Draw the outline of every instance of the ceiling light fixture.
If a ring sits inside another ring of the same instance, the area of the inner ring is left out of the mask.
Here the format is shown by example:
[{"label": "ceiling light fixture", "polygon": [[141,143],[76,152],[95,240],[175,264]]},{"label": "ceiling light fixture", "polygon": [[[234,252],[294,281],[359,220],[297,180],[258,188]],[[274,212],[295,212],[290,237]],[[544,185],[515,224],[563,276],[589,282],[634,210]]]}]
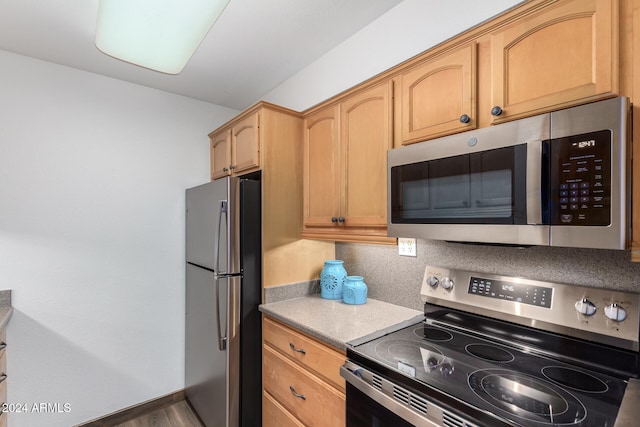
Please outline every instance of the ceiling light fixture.
[{"label": "ceiling light fixture", "polygon": [[108,55],[150,69],[170,74],[180,73],[230,0],[100,0],[95,40],[96,48]]}]

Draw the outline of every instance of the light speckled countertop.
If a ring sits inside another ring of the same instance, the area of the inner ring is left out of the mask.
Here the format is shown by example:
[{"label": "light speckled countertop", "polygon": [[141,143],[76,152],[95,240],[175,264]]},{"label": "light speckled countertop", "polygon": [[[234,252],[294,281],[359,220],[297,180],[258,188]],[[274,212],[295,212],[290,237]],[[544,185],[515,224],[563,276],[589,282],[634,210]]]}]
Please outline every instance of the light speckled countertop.
[{"label": "light speckled countertop", "polygon": [[11,316],[13,309],[11,306],[11,290],[0,290],[0,329],[4,328],[7,324]]},{"label": "light speckled countertop", "polygon": [[365,304],[359,305],[348,305],[339,300],[332,300],[324,299],[317,294],[260,305],[259,310],[269,316],[342,350],[346,349],[346,343],[362,337],[388,328],[401,322],[412,321],[418,322],[425,317],[423,312],[369,298]]},{"label": "light speckled countertop", "polygon": [[0,330],[6,326],[10,318],[13,311],[13,307],[0,307]]}]

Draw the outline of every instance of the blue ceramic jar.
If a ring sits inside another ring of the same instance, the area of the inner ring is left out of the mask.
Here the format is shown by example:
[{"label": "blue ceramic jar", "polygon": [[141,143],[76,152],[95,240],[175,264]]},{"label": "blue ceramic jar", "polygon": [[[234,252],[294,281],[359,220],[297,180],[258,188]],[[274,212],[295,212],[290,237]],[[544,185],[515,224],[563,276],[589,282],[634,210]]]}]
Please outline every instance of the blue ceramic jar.
[{"label": "blue ceramic jar", "polygon": [[340,260],[326,260],[320,276],[321,298],[338,300],[343,298],[343,288],[347,274],[347,273],[343,265],[344,261]]},{"label": "blue ceramic jar", "polygon": [[366,303],[368,289],[366,284],[364,281],[362,276],[347,276],[343,290],[343,299],[344,303],[349,304],[362,304]]}]

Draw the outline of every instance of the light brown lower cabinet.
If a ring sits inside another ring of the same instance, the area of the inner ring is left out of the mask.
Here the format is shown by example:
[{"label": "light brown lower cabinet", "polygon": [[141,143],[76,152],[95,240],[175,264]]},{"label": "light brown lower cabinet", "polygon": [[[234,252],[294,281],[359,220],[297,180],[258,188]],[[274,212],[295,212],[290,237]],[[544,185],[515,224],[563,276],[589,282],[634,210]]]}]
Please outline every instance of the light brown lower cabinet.
[{"label": "light brown lower cabinet", "polygon": [[298,426],[318,426],[337,427],[345,425],[345,388],[344,381],[339,375],[339,368],[345,361],[345,354],[272,319],[265,317],[263,321],[263,427]]},{"label": "light brown lower cabinet", "polygon": [[[0,331],[0,404],[4,405],[7,401],[7,386],[6,363],[6,328]],[[7,427],[7,413],[1,410],[0,415],[0,427]]]},{"label": "light brown lower cabinet", "polygon": [[299,427],[303,427],[305,426],[288,411],[272,396],[265,390],[263,393],[263,400],[262,398],[263,406],[263,426]]}]

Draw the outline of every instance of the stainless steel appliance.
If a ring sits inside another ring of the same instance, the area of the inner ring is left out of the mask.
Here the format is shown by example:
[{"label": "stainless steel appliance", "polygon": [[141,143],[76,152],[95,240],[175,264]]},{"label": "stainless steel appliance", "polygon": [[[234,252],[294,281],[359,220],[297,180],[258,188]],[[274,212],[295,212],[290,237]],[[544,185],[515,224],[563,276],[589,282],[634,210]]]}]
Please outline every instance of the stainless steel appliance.
[{"label": "stainless steel appliance", "polygon": [[426,267],[420,296],[425,304],[425,322],[399,325],[389,330],[348,343],[346,364],[341,368],[341,374],[347,381],[347,426],[514,427],[541,427],[554,426],[577,427],[621,427],[636,415],[621,412],[620,407],[635,409],[638,403],[640,295],[443,268]]},{"label": "stainless steel appliance", "polygon": [[185,369],[186,397],[207,427],[232,427],[261,425],[261,324],[258,309],[261,299],[261,220],[260,181],[229,177],[186,190],[186,342]]},{"label": "stainless steel appliance", "polygon": [[628,245],[630,222],[630,206],[629,99],[619,97],[454,135],[388,151],[388,235],[395,237],[414,237],[439,240],[527,245],[540,245],[616,249],[625,249]]}]

